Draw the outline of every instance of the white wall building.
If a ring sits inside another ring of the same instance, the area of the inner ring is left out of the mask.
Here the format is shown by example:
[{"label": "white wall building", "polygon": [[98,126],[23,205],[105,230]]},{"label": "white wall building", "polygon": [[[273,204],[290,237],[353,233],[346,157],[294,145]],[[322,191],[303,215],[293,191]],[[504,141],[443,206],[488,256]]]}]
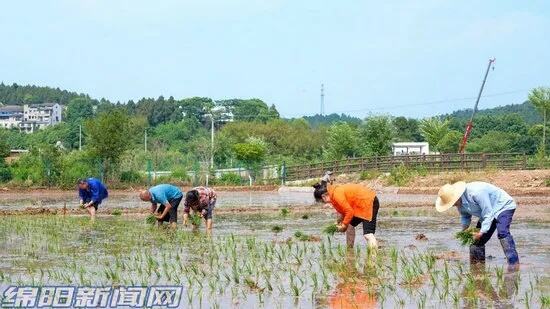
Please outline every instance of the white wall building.
[{"label": "white wall building", "polygon": [[0,106],[0,128],[6,129],[19,128],[23,118],[23,107],[19,106],[9,105],[4,106]]},{"label": "white wall building", "polygon": [[429,147],[429,143],[425,142],[398,142],[392,144],[392,151],[394,156],[405,155],[426,155],[430,153]]},{"label": "white wall building", "polygon": [[48,126],[57,124],[62,121],[62,112],[63,106],[57,103],[46,103],[42,104],[23,105],[23,120],[20,125],[21,130],[28,133],[31,133],[38,129],[42,129]]}]

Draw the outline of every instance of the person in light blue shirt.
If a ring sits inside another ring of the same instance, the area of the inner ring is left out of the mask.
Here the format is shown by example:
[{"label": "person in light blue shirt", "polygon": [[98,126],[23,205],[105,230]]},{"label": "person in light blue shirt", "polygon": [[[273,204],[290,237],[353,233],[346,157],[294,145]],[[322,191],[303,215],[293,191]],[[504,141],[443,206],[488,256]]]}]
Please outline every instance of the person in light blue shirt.
[{"label": "person in light blue shirt", "polygon": [[519,263],[519,258],[515,247],[515,243],[510,231],[510,227],[516,207],[516,203],[510,195],[500,188],[485,182],[474,182],[468,183],[462,182],[458,182],[454,184],[446,184],[439,190],[438,197],[436,201],[436,211],[443,212],[455,206],[456,206],[459,213],[462,227],[465,231],[471,224],[472,216],[480,218],[476,226],[481,230],[474,234],[474,242],[470,247],[470,258],[472,262],[483,262],[485,259],[485,246],[496,230],[508,262],[511,266]]},{"label": "person in light blue shirt", "polygon": [[175,227],[177,222],[177,209],[183,197],[182,191],[176,186],[168,184],[160,184],[149,189],[141,191],[139,196],[141,200],[151,202],[151,213],[156,217],[159,224],[163,222],[169,222],[172,227]]}]

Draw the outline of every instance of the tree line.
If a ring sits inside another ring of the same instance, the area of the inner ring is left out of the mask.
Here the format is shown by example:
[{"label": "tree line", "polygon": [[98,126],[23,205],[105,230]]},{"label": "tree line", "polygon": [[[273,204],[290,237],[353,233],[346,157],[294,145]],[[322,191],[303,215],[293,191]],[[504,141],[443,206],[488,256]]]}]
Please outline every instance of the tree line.
[{"label": "tree line", "polygon": [[[21,133],[16,130],[0,129],[0,154],[6,157],[10,149],[27,149],[31,152],[12,164],[0,163],[0,181],[11,181],[18,184],[38,185],[53,184],[71,186],[75,179],[87,175],[102,175],[113,181],[138,181],[143,179],[141,172],[147,169],[172,171],[173,177],[182,180],[188,178],[187,171],[194,171],[198,176],[209,172],[212,153],[215,168],[241,167],[250,170],[254,176],[264,164],[297,164],[327,160],[336,160],[351,157],[389,155],[393,141],[428,141],[432,150],[444,153],[457,152],[467,119],[463,117],[441,116],[419,120],[405,117],[373,116],[362,120],[344,115],[313,116],[295,119],[282,119],[275,106],[256,99],[234,99],[215,102],[208,98],[196,97],[177,100],[172,97],[145,98],[124,103],[112,103],[104,99],[95,100],[86,95],[43,87],[6,85],[0,87],[0,100],[5,103],[16,104],[30,103],[29,98],[39,97],[45,101],[67,100],[63,123],[29,134]],[[503,112],[499,113],[481,113],[476,117],[467,152],[520,152],[545,158],[549,145],[544,122],[529,122],[521,113]],[[537,88],[530,93],[530,104],[541,116],[550,109],[549,89]],[[215,127],[214,149],[211,148],[210,131],[212,119]],[[30,95],[26,95],[22,89],[27,89]]]}]

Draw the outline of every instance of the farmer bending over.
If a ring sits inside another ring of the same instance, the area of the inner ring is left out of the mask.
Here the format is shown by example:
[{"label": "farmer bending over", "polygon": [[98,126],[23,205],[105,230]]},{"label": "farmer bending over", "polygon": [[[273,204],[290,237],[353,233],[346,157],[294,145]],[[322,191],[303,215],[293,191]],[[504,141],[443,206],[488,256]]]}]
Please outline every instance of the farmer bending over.
[{"label": "farmer bending over", "polygon": [[107,189],[103,183],[99,180],[95,178],[89,178],[85,179],[78,179],[78,185],[80,201],[80,206],[87,210],[92,220],[94,220],[98,207],[104,199],[108,197],[108,193]]},{"label": "farmer bending over", "polygon": [[212,220],[213,215],[213,211],[215,207],[217,196],[214,190],[210,188],[206,187],[196,187],[187,192],[185,201],[184,216],[184,225],[187,225],[189,215],[191,208],[195,214],[199,214],[206,222],[206,226],[207,234],[211,232],[213,223]]},{"label": "farmer bending over", "polygon": [[[364,237],[367,243],[370,248],[377,248],[377,241],[374,235],[376,227],[376,222],[379,206],[379,202],[375,192],[371,189],[358,184],[327,185],[315,184],[314,198],[319,202],[329,203],[342,216],[342,220],[338,225],[338,231],[343,232],[347,230],[349,225],[354,227],[362,223]],[[353,246],[353,241],[350,245],[348,237],[348,246]]]},{"label": "farmer bending over", "polygon": [[510,195],[500,188],[488,183],[482,182],[476,182],[466,183],[461,181],[454,184],[446,184],[439,190],[438,197],[435,204],[437,211],[442,212],[456,206],[460,215],[462,227],[465,230],[470,227],[472,215],[479,218],[477,225],[480,231],[474,234],[474,242],[470,247],[470,260],[475,263],[485,261],[485,245],[491,237],[496,229],[498,237],[509,265],[513,266],[518,265],[519,261],[518,254],[515,247],[515,243],[510,232],[510,226],[516,207],[516,203]]},{"label": "farmer bending over", "polygon": [[159,185],[152,187],[148,190],[144,190],[140,192],[139,196],[142,201],[147,201],[151,202],[151,212],[156,218],[159,225],[163,222],[169,222],[172,227],[176,227],[177,219],[177,209],[183,197],[183,193],[178,187],[168,184],[159,184]]}]

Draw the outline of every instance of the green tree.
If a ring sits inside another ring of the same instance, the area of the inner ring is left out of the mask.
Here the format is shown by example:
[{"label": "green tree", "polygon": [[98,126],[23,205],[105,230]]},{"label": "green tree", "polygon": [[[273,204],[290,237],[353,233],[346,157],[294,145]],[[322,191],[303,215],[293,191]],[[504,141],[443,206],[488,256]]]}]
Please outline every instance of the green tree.
[{"label": "green tree", "polygon": [[422,141],[422,136],[419,131],[419,124],[418,120],[414,119],[408,119],[404,117],[395,117],[392,122],[395,129],[395,137],[397,141],[402,142],[408,142],[412,141],[417,142]]},{"label": "green tree", "polygon": [[532,90],[531,91],[528,96],[529,100],[535,107],[543,116],[543,131],[541,143],[541,155],[545,158],[546,144],[546,128],[547,116],[550,112],[550,88],[546,87],[539,87]]},{"label": "green tree", "polygon": [[512,150],[512,146],[516,139],[517,139],[518,135],[511,133],[496,131],[490,131],[482,137],[474,139],[469,142],[466,149],[470,152],[497,153],[509,152]]},{"label": "green tree", "polygon": [[85,120],[92,118],[94,115],[93,106],[91,100],[84,98],[75,98],[70,100],[65,113],[65,118],[66,122],[72,123],[76,123],[80,124]]},{"label": "green tree", "polygon": [[120,160],[124,152],[131,145],[127,142],[130,138],[129,133],[129,117],[126,112],[120,109],[116,109],[109,113],[101,113],[97,118],[89,120],[85,122],[86,133],[88,140],[88,147],[92,154],[101,159],[104,165],[104,172],[108,174],[115,171]]},{"label": "green tree", "polygon": [[459,145],[463,135],[461,132],[455,130],[451,130],[439,141],[436,148],[442,153],[457,153],[459,149]]},{"label": "green tree", "polygon": [[258,138],[251,137],[247,139],[246,143],[239,143],[235,144],[233,148],[234,150],[236,159],[243,163],[249,171],[254,179],[261,167],[267,154],[267,147],[264,141]]},{"label": "green tree", "polygon": [[435,150],[438,150],[437,147],[438,144],[449,131],[449,120],[442,120],[436,117],[424,119],[420,122],[419,127],[420,132],[424,139],[429,143],[431,148],[435,148]]},{"label": "green tree", "polygon": [[337,122],[330,126],[327,133],[326,152],[329,159],[337,160],[349,157],[355,156],[358,152],[358,135],[357,130],[351,127],[348,123],[342,122]]},{"label": "green tree", "polygon": [[11,172],[5,162],[5,158],[10,155],[10,148],[6,142],[4,140],[0,139],[0,183],[9,181],[11,178]]},{"label": "green tree", "polygon": [[394,135],[394,130],[390,117],[378,116],[376,117],[371,117],[365,120],[364,124],[359,127],[359,142],[362,154],[368,156],[383,156],[388,155],[391,151],[391,142]]}]

